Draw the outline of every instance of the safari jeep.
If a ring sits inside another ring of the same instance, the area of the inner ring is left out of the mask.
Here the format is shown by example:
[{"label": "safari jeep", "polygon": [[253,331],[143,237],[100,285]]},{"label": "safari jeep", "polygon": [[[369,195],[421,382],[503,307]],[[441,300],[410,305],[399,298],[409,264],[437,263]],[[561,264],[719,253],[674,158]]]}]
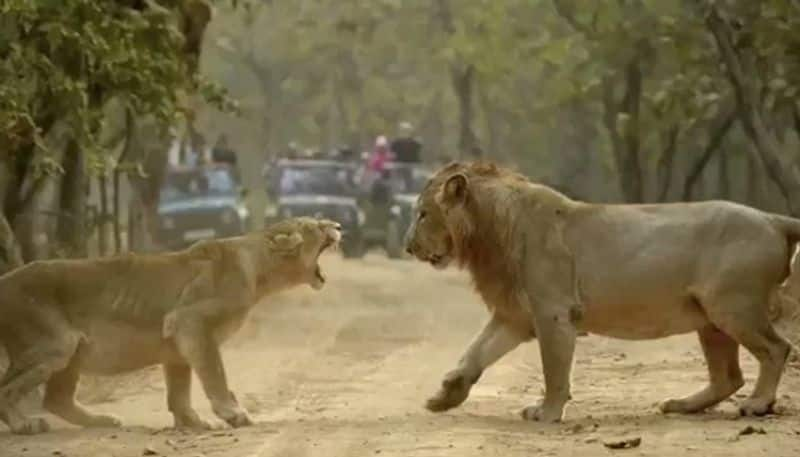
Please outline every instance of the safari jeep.
[{"label": "safari jeep", "polygon": [[267,181],[267,191],[270,202],[265,209],[264,220],[266,225],[290,217],[306,216],[334,220],[342,225],[342,239],[340,246],[344,257],[360,257],[363,253],[362,228],[365,216],[357,204],[354,177],[357,168],[352,164],[342,161],[318,159],[281,159],[269,166],[265,171],[265,177]]},{"label": "safari jeep", "polygon": [[363,232],[365,248],[382,247],[389,258],[400,258],[404,256],[403,237],[412,221],[413,213],[413,208],[419,194],[431,175],[430,171],[423,168],[418,164],[412,164],[391,162],[385,165],[385,171],[388,176],[385,177],[389,192],[389,198],[385,200],[373,200],[370,190],[362,197],[361,204],[366,216]]},{"label": "safari jeep", "polygon": [[234,171],[229,165],[219,164],[193,167],[183,166],[171,167],[167,172],[161,191],[158,209],[158,241],[162,247],[173,250],[185,247],[199,240],[241,235],[249,229],[249,214],[244,202],[246,191],[241,187]]}]

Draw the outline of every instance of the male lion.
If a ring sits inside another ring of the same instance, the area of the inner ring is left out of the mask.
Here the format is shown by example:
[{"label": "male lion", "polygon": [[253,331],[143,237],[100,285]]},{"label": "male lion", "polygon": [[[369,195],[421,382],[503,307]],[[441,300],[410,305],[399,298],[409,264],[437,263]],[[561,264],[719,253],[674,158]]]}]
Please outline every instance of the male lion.
[{"label": "male lion", "polygon": [[93,413],[80,406],[74,399],[80,373],[116,374],[162,363],[167,389],[167,402],[176,427],[203,428],[209,427],[190,406],[191,371],[197,373],[215,414],[235,428],[252,422],[229,389],[218,346],[240,327],[252,307],[268,294],[305,283],[318,290],[326,282],[317,262],[322,251],[340,241],[340,224],[331,221],[300,218],[279,222],[262,231],[235,238],[199,242],[182,252],[154,255],[128,255],[110,258],[34,262],[0,277],[0,342],[9,353],[10,367],[0,382],[0,417],[14,433],[31,434],[49,430],[45,420],[27,418],[18,408],[19,399],[39,385],[46,382],[44,408],[71,423],[87,427],[120,426],[118,418]]},{"label": "male lion", "polygon": [[760,368],[755,390],[739,407],[743,415],[762,415],[771,411],[776,398],[776,391],[791,345],[775,332],[768,319],[767,306],[780,283],[787,277],[791,249],[800,236],[800,221],[723,201],[651,205],[604,205],[576,202],[545,186],[534,184],[518,174],[486,163],[452,164],[433,175],[417,201],[416,219],[407,233],[407,252],[441,270],[453,262],[467,268],[492,317],[464,353],[456,369],[446,374],[440,390],[426,402],[430,411],[443,411],[461,405],[484,370],[510,350],[533,337],[539,340],[546,388],[544,398],[538,405],[525,408],[521,413],[526,420],[560,421],[570,394],[570,377],[576,334],[583,331],[623,339],[650,339],[697,331],[708,364],[710,383],[706,388],[685,398],[668,400],[660,406],[663,412],[692,413],[708,408],[733,395],[744,383],[737,358],[740,343],[758,359]]}]

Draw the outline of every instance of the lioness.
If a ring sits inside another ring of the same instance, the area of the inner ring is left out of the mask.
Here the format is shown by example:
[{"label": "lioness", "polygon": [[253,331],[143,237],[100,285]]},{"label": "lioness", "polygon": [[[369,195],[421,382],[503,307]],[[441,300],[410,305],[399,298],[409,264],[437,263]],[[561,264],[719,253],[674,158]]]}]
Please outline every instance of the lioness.
[{"label": "lioness", "polygon": [[72,424],[90,427],[121,425],[118,418],[92,413],[74,401],[80,373],[116,374],[162,363],[167,389],[167,403],[176,427],[205,428],[209,427],[190,406],[191,371],[197,373],[215,414],[235,428],[252,422],[229,389],[218,346],[240,327],[251,308],[265,296],[304,283],[318,290],[326,282],[317,262],[322,251],[340,241],[340,224],[331,221],[299,218],[279,222],[262,231],[235,238],[199,242],[182,252],[154,255],[128,255],[110,258],[34,262],[0,277],[0,342],[9,353],[10,367],[0,382],[0,417],[14,433],[33,434],[50,429],[44,420],[28,418],[16,406],[23,395],[45,382],[44,407]]},{"label": "lioness", "polygon": [[539,341],[546,387],[543,401],[522,411],[523,419],[560,422],[570,394],[570,375],[577,331],[633,340],[658,338],[697,331],[708,365],[710,382],[706,388],[685,398],[666,400],[660,407],[665,412],[692,413],[708,408],[733,395],[744,383],[738,360],[740,343],[756,357],[761,367],[753,393],[739,405],[743,415],[762,415],[771,411],[790,346],[772,327],[766,311],[779,284],[788,276],[792,244],[800,239],[800,221],[724,201],[651,205],[608,205],[580,203],[510,171],[485,163],[452,164],[435,173],[417,200],[416,219],[406,235],[407,252],[441,270],[453,262],[467,269],[492,316],[467,349],[456,369],[446,374],[440,390],[426,402],[428,410],[444,411],[462,404],[484,370],[520,343],[537,337]]}]

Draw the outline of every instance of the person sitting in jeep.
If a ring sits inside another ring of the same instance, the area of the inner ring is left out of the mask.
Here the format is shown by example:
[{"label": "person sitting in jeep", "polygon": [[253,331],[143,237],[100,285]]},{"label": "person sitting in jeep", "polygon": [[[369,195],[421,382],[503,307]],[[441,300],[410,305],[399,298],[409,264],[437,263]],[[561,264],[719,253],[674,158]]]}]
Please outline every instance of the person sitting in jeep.
[{"label": "person sitting in jeep", "polygon": [[390,172],[387,170],[382,170],[379,177],[373,184],[370,194],[371,203],[376,207],[387,207],[390,205],[393,194]]}]

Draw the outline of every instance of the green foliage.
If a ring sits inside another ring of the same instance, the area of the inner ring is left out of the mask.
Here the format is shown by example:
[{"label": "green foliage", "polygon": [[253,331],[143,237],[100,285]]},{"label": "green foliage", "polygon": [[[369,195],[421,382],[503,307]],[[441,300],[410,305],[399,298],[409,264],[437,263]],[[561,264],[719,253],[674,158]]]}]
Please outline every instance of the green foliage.
[{"label": "green foliage", "polygon": [[[704,21],[704,7],[713,3],[744,25],[738,35],[741,44],[753,43],[759,59],[759,72],[752,77],[763,80],[765,107],[779,118],[794,108],[800,75],[798,7],[792,2],[773,0],[758,2],[687,2],[680,0],[585,1],[581,0],[300,0],[292,1],[251,2],[246,9],[233,10],[222,7],[206,49],[205,70],[242,98],[245,116],[260,127],[257,143],[278,150],[290,140],[326,147],[345,141],[367,149],[376,134],[392,134],[398,120],[411,120],[425,138],[428,154],[457,155],[458,105],[452,91],[451,68],[469,66],[475,70],[474,125],[480,143],[494,158],[522,164],[532,176],[553,175],[570,154],[594,167],[590,173],[620,173],[631,156],[639,160],[637,173],[645,183],[641,199],[655,199],[657,168],[672,165],[670,156],[675,154],[676,180],[683,179],[737,102],[714,40]],[[730,135],[737,142],[729,153],[743,158],[749,146],[741,142],[744,135]],[[637,88],[630,76],[638,71],[641,83]],[[786,120],[776,123],[776,129],[786,129]],[[603,198],[617,198],[613,192],[602,192]]]},{"label": "green foliage", "polygon": [[[57,121],[66,125],[70,136],[89,154],[91,168],[99,168],[104,150],[98,138],[107,120],[104,108],[110,100],[121,100],[124,109],[131,109],[137,116],[152,115],[160,125],[169,126],[176,122],[185,108],[187,94],[195,85],[195,77],[188,67],[188,58],[183,52],[184,37],[179,27],[178,16],[180,1],[147,1],[144,9],[134,9],[119,1],[73,0],[6,0],[0,4],[0,142],[0,149],[12,154],[16,151],[29,151],[31,143],[44,149],[42,138]],[[201,83],[201,94],[224,108],[230,108],[230,102],[218,87],[208,83]]]}]

